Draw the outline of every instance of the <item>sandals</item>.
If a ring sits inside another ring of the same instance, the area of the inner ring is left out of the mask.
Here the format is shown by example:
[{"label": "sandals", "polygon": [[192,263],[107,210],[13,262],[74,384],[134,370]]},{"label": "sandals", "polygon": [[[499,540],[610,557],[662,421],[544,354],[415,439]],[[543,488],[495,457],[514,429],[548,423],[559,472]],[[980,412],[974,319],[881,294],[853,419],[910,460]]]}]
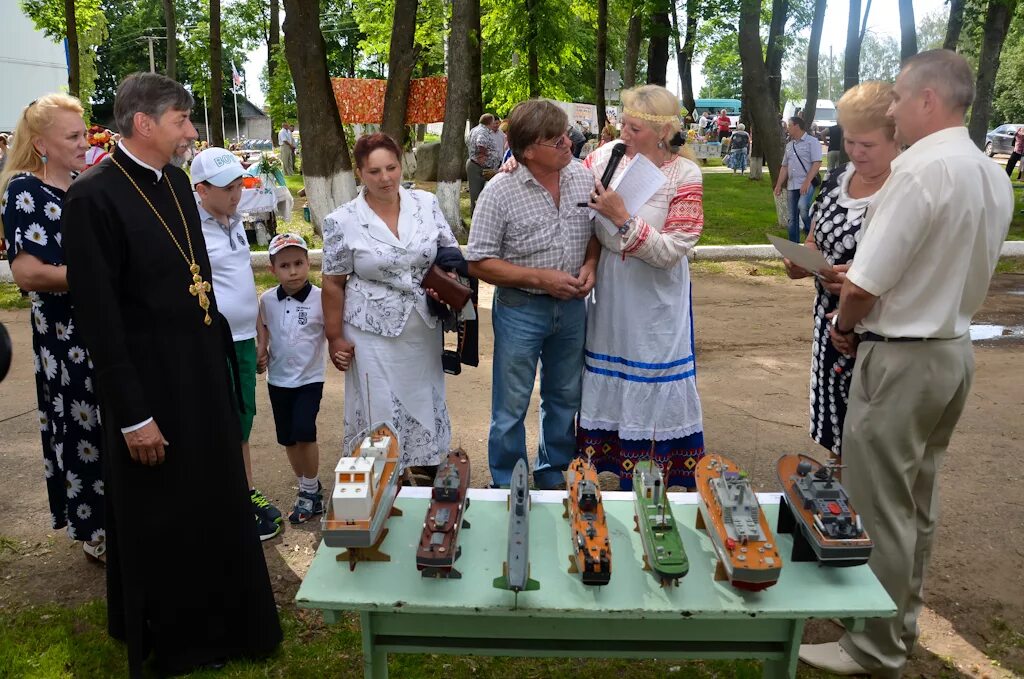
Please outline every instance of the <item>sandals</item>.
[{"label": "sandals", "polygon": [[83,550],[88,561],[89,560],[105,564],[106,558],[106,548],[105,541],[102,540],[94,545],[90,544],[87,540],[82,542]]}]

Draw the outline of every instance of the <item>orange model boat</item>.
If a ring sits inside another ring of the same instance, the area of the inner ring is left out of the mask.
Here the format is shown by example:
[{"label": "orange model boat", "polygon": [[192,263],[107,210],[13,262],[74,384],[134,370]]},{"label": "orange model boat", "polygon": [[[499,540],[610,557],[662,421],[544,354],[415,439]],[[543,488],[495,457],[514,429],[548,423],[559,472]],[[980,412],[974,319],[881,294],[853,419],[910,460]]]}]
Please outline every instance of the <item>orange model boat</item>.
[{"label": "orange model boat", "polygon": [[567,484],[568,498],[562,501],[566,508],[564,516],[569,519],[572,549],[569,572],[579,573],[584,584],[591,585],[607,585],[611,575],[611,551],[607,526],[595,466],[588,460],[577,458],[570,464],[567,474]]},{"label": "orange model boat", "polygon": [[735,463],[717,454],[709,454],[698,463],[695,472],[696,484],[699,494],[699,510],[696,527],[707,531],[718,557],[715,580],[727,580],[736,588],[754,591],[764,590],[777,582],[783,563],[775,543],[775,539],[745,472],[741,471]]}]

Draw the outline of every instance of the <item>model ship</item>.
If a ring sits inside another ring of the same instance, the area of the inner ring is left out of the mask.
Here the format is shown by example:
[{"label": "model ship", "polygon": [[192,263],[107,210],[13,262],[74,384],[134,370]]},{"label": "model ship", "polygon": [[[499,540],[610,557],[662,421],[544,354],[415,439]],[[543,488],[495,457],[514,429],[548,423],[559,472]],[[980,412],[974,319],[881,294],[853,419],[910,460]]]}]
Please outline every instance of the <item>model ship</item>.
[{"label": "model ship", "polygon": [[584,584],[591,585],[607,585],[611,575],[611,551],[608,531],[595,466],[588,460],[576,457],[567,470],[567,485],[568,497],[563,502],[566,508],[564,516],[569,519],[572,548],[569,573],[579,573]]},{"label": "model ship", "polygon": [[736,464],[719,455],[708,455],[699,462],[695,471],[696,483],[699,494],[699,509],[696,528],[707,530],[718,559],[715,580],[728,580],[735,588],[753,591],[763,590],[777,582],[782,566],[782,560],[775,544],[774,537],[745,472],[740,471]]},{"label": "model ship", "polygon": [[783,455],[777,462],[778,477],[784,491],[780,504],[777,532],[793,533],[794,540],[791,560],[796,561],[818,561],[825,565],[842,567],[861,565],[867,562],[872,550],[872,542],[863,527],[860,516],[854,511],[845,490],[835,475],[836,464],[823,465],[806,455]]},{"label": "model ship", "polygon": [[493,580],[493,587],[510,590],[516,594],[516,607],[519,592],[539,589],[540,585],[537,581],[529,578],[529,513],[531,506],[528,484],[528,468],[525,459],[520,459],[516,464],[512,473],[507,507],[509,511],[507,558],[503,566],[503,575]]},{"label": "model ship", "polygon": [[467,494],[470,476],[470,461],[464,450],[450,451],[440,466],[436,475],[416,555],[416,565],[423,577],[461,578],[460,572],[453,567],[461,552],[458,542],[460,529],[471,527],[464,519],[464,513],[470,502]]},{"label": "model ship", "polygon": [[636,529],[640,534],[644,552],[645,570],[650,570],[664,586],[678,584],[678,580],[688,572],[689,564],[675,519],[672,513],[660,468],[652,459],[636,463],[633,473],[633,493]]},{"label": "model ship", "polygon": [[330,547],[343,547],[349,549],[338,556],[338,561],[347,560],[353,570],[357,562],[366,560],[389,561],[391,557],[379,551],[379,547],[387,533],[385,522],[389,516],[402,514],[394,505],[399,485],[399,441],[391,425],[379,423],[369,428],[368,433],[348,455],[340,458],[335,471],[335,484],[330,504],[322,520],[322,534],[324,542]]}]

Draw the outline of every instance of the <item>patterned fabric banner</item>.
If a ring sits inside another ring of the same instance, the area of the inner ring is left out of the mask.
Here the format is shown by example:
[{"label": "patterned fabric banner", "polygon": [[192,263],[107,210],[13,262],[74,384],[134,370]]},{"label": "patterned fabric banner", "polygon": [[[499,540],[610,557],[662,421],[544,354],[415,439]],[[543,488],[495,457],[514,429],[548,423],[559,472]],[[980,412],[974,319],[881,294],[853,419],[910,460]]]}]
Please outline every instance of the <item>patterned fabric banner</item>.
[{"label": "patterned fabric banner", "polygon": [[[332,78],[332,86],[336,99],[341,120],[345,123],[381,123],[383,118],[383,106],[387,80]],[[444,121],[447,80],[445,75],[411,80],[406,120],[406,124],[421,124]]]}]

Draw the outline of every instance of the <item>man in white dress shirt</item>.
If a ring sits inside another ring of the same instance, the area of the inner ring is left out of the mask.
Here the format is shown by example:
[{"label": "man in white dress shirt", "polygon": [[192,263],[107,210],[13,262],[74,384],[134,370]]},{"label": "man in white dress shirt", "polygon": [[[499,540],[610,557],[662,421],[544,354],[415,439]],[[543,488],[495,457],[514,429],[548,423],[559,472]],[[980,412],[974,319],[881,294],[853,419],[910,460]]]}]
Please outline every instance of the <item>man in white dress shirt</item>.
[{"label": "man in white dress shirt", "polygon": [[294,137],[292,132],[295,126],[290,123],[284,122],[278,136],[283,173],[286,175],[293,175],[295,171],[294,166],[294,155],[296,148]]},{"label": "man in white dress shirt", "polygon": [[895,618],[868,620],[863,632],[848,632],[836,643],[801,646],[801,660],[836,674],[871,674],[878,677],[899,677],[919,635],[917,619],[923,607],[922,588],[938,517],[937,473],[967,398],[975,369],[969,330],[972,315],[982,306],[1011,220],[1014,195],[1005,171],[985,157],[972,142],[962,121],[974,97],[974,77],[965,59],[952,51],[932,50],[907,59],[896,81],[890,113],[895,119],[898,141],[910,147],[892,163],[892,173],[869,210],[856,257],[843,285],[838,311],[832,319],[832,341],[842,353],[858,355],[843,436],[844,484],[874,543],[869,565],[898,608]]}]

